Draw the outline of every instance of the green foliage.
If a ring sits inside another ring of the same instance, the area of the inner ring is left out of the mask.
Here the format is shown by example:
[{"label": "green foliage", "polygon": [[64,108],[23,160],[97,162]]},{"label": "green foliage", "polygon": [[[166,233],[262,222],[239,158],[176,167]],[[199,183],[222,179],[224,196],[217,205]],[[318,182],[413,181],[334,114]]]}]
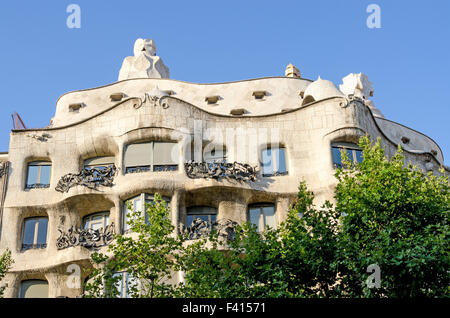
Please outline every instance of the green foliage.
[{"label": "green foliage", "polygon": [[[355,164],[344,158],[344,169],[336,169],[337,186],[335,191],[336,207],[327,201],[319,209],[313,204],[314,194],[308,190],[305,182],[301,182],[296,201],[288,213],[286,220],[275,229],[267,228],[260,234],[253,224],[245,223],[237,227],[235,240],[224,242],[216,232],[206,239],[191,241],[173,234],[174,228],[168,217],[168,210],[159,196],[155,196],[155,203],[147,207],[148,225],[137,211],[130,220],[132,235],[117,235],[115,242],[108,247],[111,255],[93,254],[92,259],[97,266],[86,289],[90,297],[117,297],[118,278],[112,274],[118,271],[127,271],[143,282],[143,291],[131,287],[129,294],[134,297],[343,297],[449,297],[449,233],[448,220],[450,196],[448,177],[426,174],[411,165],[405,165],[401,149],[388,161],[379,142],[373,144],[365,137],[360,140],[364,161]],[[370,277],[367,268],[373,264],[378,265],[381,271],[380,288],[369,286],[365,281]],[[184,271],[185,282],[177,285],[168,283],[169,277],[177,271]]]},{"label": "green foliage", "polygon": [[131,230],[129,235],[116,235],[114,242],[108,246],[108,252],[112,257],[99,253],[94,253],[91,260],[96,265],[85,288],[85,297],[118,297],[120,292],[118,289],[120,277],[113,274],[126,271],[132,277],[139,282],[140,286],[136,284],[129,286],[127,292],[131,297],[174,297],[175,287],[169,283],[170,277],[177,268],[177,251],[181,248],[182,240],[173,236],[174,228],[170,221],[166,202],[162,200],[160,195],[156,193],[154,203],[146,204],[147,223],[144,216],[140,211],[132,212],[128,222]]},{"label": "green foliage", "polygon": [[[6,273],[12,265],[13,261],[11,257],[11,251],[7,249],[5,252],[0,255],[0,281],[4,278]],[[6,285],[2,286],[0,286],[0,297],[2,297],[5,289],[8,286]]]},{"label": "green foliage", "polygon": [[[426,174],[410,164],[405,165],[401,147],[389,161],[385,156],[379,140],[373,146],[368,137],[362,137],[360,143],[364,158],[363,162],[347,170],[338,169],[335,174],[339,182],[336,188],[337,210],[344,214],[339,240],[340,246],[340,269],[344,277],[342,281],[346,295],[357,297],[398,297],[441,296],[448,295],[450,283],[449,276],[449,232],[448,219],[450,208],[450,197],[448,176],[436,176],[430,173]],[[381,288],[367,288],[363,278],[368,275],[365,270],[369,264],[377,264],[381,270]]]}]

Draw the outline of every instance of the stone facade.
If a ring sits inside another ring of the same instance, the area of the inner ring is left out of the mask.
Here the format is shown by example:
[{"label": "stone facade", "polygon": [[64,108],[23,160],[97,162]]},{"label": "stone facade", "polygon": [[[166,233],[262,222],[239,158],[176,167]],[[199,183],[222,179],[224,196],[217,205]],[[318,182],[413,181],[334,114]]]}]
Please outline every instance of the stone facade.
[{"label": "stone facade", "polygon": [[[380,137],[388,155],[395,153],[399,143],[403,146],[406,159],[424,169],[436,173],[444,163],[441,149],[432,139],[414,130],[374,114],[371,102],[353,94],[349,79],[346,84],[345,94],[321,79],[315,82],[297,76],[264,78],[217,84],[195,84],[164,78],[130,78],[97,88],[66,93],[58,99],[55,114],[49,126],[44,128],[15,130],[11,131],[9,152],[0,159],[9,163],[0,177],[2,191],[0,251],[10,248],[15,263],[5,279],[9,286],[6,291],[5,297],[18,297],[21,280],[38,279],[48,281],[48,297],[66,296],[75,297],[82,292],[81,288],[68,288],[67,281],[71,274],[66,268],[72,263],[88,268],[91,248],[77,244],[64,248],[58,248],[57,244],[62,232],[81,227],[85,216],[101,211],[108,211],[113,231],[120,234],[124,228],[124,201],[142,193],[158,193],[170,199],[171,219],[176,228],[186,223],[187,211],[191,206],[209,206],[217,209],[217,219],[228,219],[239,223],[249,220],[248,207],[257,203],[272,203],[275,208],[275,222],[279,223],[286,218],[288,208],[294,202],[300,181],[305,180],[319,202],[332,199],[335,181],[331,144],[337,142],[356,143],[360,136],[368,134],[373,138]],[[126,147],[131,144],[150,141],[169,141],[177,143],[176,170],[128,173],[124,164]],[[185,163],[202,161],[202,157],[196,158],[196,148],[202,150],[209,145],[222,145],[226,150],[227,163],[239,162],[254,167],[256,179],[216,178],[205,176],[195,179],[186,172]],[[55,190],[64,176],[80,174],[87,159],[104,156],[114,157],[114,165],[117,169],[110,183],[89,187],[77,181],[63,191]],[[48,228],[45,248],[23,250],[22,245],[25,218],[48,216]],[[286,173],[266,177],[262,174],[260,153],[272,143],[285,149]],[[36,161],[52,162],[48,188],[26,188],[28,164]],[[365,77],[355,88],[362,92],[366,91],[362,85],[368,81]],[[210,96],[219,96],[214,104],[207,101]],[[234,109],[244,109],[239,115],[229,114]],[[82,270],[81,281],[86,276]]]}]

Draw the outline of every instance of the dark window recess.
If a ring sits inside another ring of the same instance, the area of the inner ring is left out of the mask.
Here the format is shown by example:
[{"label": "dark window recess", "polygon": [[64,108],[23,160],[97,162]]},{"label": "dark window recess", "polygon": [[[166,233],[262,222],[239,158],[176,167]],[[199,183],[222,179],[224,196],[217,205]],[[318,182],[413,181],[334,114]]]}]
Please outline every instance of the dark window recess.
[{"label": "dark window recess", "polygon": [[178,165],[154,165],[153,167],[153,171],[161,172],[164,171],[177,171],[178,169]]},{"label": "dark window recess", "polygon": [[136,167],[127,167],[126,169],[126,173],[137,173],[146,172],[150,171],[150,166],[140,166]]}]

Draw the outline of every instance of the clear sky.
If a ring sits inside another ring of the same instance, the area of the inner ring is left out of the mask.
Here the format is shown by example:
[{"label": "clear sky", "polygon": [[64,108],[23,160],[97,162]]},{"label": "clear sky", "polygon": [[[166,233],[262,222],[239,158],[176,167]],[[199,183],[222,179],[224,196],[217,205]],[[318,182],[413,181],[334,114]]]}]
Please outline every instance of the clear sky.
[{"label": "clear sky", "polygon": [[[139,37],[152,38],[157,45],[157,53],[170,69],[171,78],[191,82],[205,83],[231,81],[270,76],[283,76],[286,65],[291,62],[298,67],[305,78],[317,79],[318,75],[339,85],[346,74],[364,72],[374,84],[374,103],[386,117],[424,133],[436,141],[443,150],[446,165],[450,165],[450,1],[313,0],[304,1],[264,0],[153,1],[47,0],[2,0],[0,4],[0,90],[1,94],[0,139],[0,151],[7,151],[9,146],[9,133],[12,127],[11,113],[18,111],[28,128],[45,127],[54,115],[56,99],[65,92],[95,87],[115,82],[124,57],[132,55],[134,40]],[[67,6],[73,2],[81,7],[81,29],[67,28]],[[367,28],[366,21],[369,15],[365,10],[372,2],[381,8],[381,28]]]}]

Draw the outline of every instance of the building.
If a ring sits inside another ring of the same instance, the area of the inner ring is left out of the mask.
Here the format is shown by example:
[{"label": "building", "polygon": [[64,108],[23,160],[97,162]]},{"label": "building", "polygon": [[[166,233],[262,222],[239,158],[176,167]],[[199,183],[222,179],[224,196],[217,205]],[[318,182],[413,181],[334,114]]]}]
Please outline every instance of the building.
[{"label": "building", "polygon": [[9,152],[0,154],[1,207],[0,250],[10,249],[15,263],[6,277],[6,297],[59,296],[76,297],[83,291],[67,283],[76,270],[71,264],[88,267],[90,254],[94,248],[103,249],[114,233],[126,233],[127,201],[139,207],[155,193],[160,193],[170,204],[172,222],[178,228],[187,227],[198,217],[208,221],[227,219],[237,222],[250,221],[261,227],[275,226],[285,219],[288,209],[295,199],[300,181],[304,179],[319,201],[332,200],[335,183],[334,167],[341,164],[340,149],[346,149],[353,161],[362,161],[361,152],[356,144],[360,136],[368,134],[374,138],[380,137],[388,155],[395,153],[399,144],[403,147],[406,159],[425,170],[436,172],[444,163],[442,152],[435,141],[421,133],[385,118],[369,99],[373,94],[372,85],[364,74],[348,74],[338,89],[332,82],[319,78],[314,81],[301,77],[300,71],[291,64],[287,66],[285,76],[263,78],[224,83],[196,84],[169,79],[169,70],[157,55],[153,41],[137,39],[133,56],[125,58],[117,82],[100,87],[65,93],[57,101],[55,114],[48,127],[37,129],[19,129],[11,131]]}]

